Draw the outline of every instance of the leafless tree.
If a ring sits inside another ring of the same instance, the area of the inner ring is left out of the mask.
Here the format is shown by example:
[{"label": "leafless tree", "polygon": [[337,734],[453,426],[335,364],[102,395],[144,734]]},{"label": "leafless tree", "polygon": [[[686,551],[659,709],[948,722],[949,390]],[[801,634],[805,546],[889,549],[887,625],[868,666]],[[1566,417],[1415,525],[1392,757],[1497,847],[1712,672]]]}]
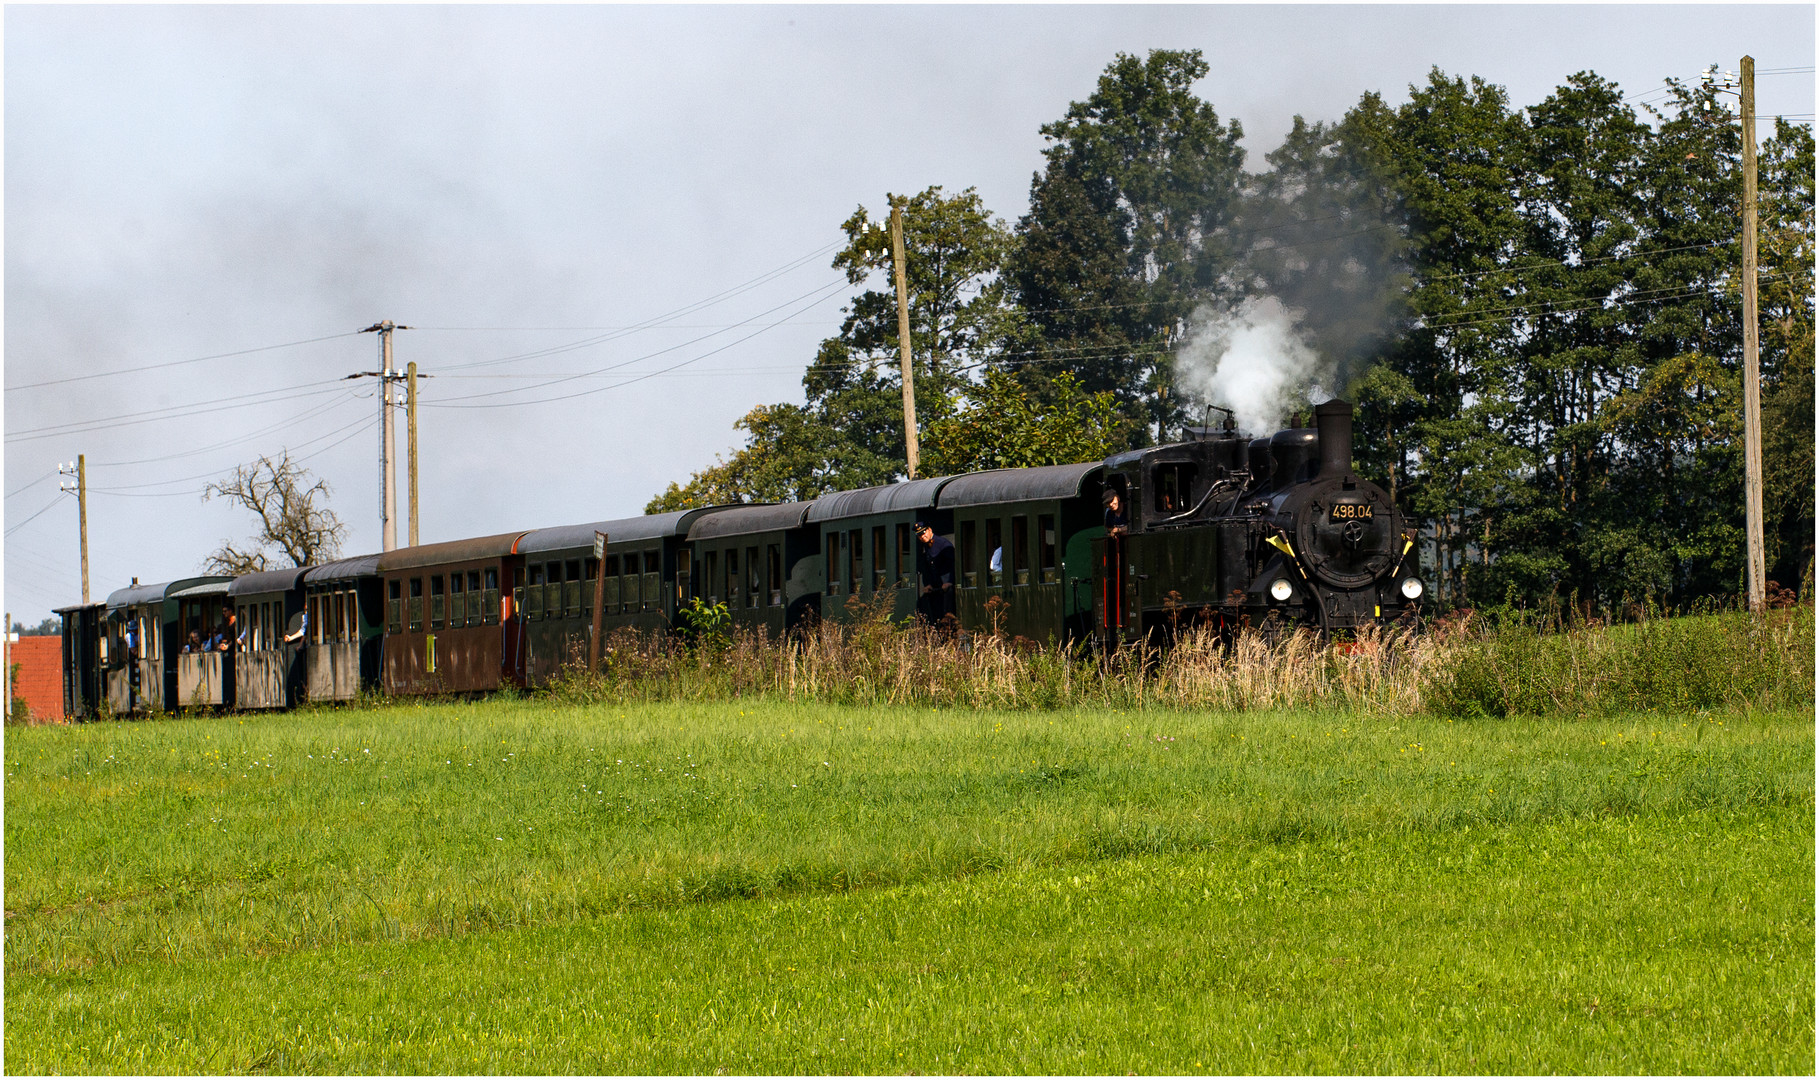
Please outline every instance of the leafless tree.
[{"label": "leafless tree", "polygon": [[257,462],[237,467],[231,475],[207,485],[202,498],[225,497],[257,514],[262,528],[243,549],[228,540],[205,560],[205,573],[236,575],[271,569],[278,558],[288,558],[293,565],[301,567],[337,557],[347,527],[324,505],[332,492],[324,479],[312,482],[309,472],[289,460],[287,450],[276,461],[263,454]]}]

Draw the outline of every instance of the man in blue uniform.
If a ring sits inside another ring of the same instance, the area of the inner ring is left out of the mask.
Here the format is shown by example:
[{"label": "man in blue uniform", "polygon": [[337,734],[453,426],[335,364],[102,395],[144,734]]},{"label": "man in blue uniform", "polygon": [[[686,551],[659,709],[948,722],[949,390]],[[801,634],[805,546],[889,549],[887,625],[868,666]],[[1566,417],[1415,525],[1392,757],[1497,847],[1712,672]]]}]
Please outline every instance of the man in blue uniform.
[{"label": "man in blue uniform", "polygon": [[936,533],[932,525],[926,521],[917,521],[913,527],[919,546],[917,561],[920,589],[917,609],[922,618],[931,624],[938,624],[955,610],[954,583],[954,548],[951,542]]}]

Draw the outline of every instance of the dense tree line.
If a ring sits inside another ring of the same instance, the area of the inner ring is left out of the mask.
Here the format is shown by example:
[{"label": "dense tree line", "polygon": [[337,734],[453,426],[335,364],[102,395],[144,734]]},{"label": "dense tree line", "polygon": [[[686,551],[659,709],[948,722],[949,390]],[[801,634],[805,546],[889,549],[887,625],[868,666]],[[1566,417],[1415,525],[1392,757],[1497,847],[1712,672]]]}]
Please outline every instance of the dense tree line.
[{"label": "dense tree line", "polygon": [[[1026,214],[1012,226],[992,215],[972,189],[891,198],[903,208],[924,474],[1083,459],[1175,437],[1204,404],[1178,367],[1197,326],[1267,296],[1287,308],[1321,385],[1358,402],[1358,461],[1424,529],[1438,599],[1447,605],[1534,599],[1551,592],[1606,604],[1648,596],[1674,603],[1740,591],[1743,571],[1739,124],[1710,89],[1669,81],[1667,103],[1638,112],[1614,83],[1582,72],[1535,106],[1514,108],[1498,86],[1435,71],[1395,109],[1371,92],[1335,123],[1296,123],[1260,173],[1245,172],[1239,123],[1223,120],[1191,88],[1208,70],[1199,53],[1156,50],[1146,58],[1118,55],[1086,99],[1040,130],[1048,143]],[[794,499],[902,478],[906,466],[888,240],[863,207],[843,224],[848,243],[834,260],[857,288],[839,334],[823,342],[804,378],[805,404],[760,405],[739,422],[746,445],[652,501],[650,511],[717,502]],[[1811,574],[1813,523],[1813,139],[1807,127],[1778,121],[1760,149],[1761,327],[1770,577],[1790,586]]]}]

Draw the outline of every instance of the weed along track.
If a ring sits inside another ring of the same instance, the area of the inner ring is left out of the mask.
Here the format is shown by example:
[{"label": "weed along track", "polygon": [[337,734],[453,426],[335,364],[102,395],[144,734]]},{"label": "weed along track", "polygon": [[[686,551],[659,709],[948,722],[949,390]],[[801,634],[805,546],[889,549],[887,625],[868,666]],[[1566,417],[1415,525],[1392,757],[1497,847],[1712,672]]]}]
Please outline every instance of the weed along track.
[{"label": "weed along track", "polygon": [[1318,711],[1233,714],[1171,709],[971,711],[733,701],[569,706],[543,699],[19,730],[7,740],[7,1047],[15,1071],[195,1071],[254,1061],[279,1071],[1359,1071],[1805,1071],[1811,1069],[1813,735],[1808,715],[1773,711],[1496,721]]}]

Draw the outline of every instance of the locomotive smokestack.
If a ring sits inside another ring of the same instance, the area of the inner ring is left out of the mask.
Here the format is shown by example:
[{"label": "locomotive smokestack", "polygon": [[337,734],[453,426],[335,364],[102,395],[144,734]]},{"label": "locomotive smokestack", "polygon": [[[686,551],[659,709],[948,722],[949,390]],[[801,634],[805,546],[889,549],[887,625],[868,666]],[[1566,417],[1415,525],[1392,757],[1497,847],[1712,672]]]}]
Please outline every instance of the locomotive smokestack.
[{"label": "locomotive smokestack", "polygon": [[1337,399],[1333,399],[1314,407],[1314,411],[1319,440],[1320,466],[1318,476],[1323,478],[1351,473],[1353,426],[1353,405]]}]

